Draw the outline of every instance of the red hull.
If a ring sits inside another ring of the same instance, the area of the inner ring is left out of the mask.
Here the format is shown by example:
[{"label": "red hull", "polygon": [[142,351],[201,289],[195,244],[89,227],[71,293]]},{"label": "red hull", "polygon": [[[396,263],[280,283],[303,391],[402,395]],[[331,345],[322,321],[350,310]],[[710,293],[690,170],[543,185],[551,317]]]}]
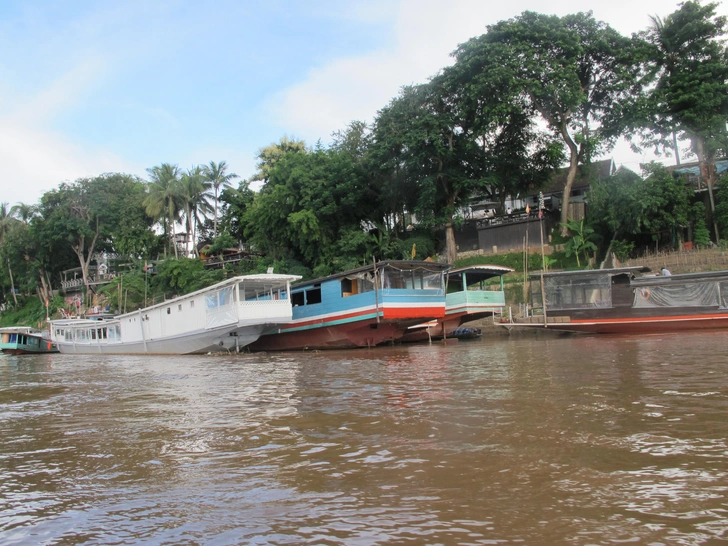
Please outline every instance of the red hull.
[{"label": "red hull", "polygon": [[295,331],[264,335],[248,346],[249,350],[256,351],[331,349],[369,347],[399,339],[403,332],[401,323],[391,322],[377,322],[375,318],[367,320]]},{"label": "red hull", "polygon": [[637,334],[671,332],[679,332],[692,330],[719,329],[728,328],[728,314],[707,314],[701,315],[665,316],[654,317],[595,319],[573,319],[569,322],[549,322],[547,326],[542,323],[530,323],[514,324],[511,326],[537,328],[557,331],[598,334]]}]

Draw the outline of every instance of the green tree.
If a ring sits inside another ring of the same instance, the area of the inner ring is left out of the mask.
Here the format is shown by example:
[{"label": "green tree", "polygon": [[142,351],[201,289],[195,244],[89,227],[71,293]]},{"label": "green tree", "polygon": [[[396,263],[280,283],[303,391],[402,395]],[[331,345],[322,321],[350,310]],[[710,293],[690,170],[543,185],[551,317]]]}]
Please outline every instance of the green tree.
[{"label": "green tree", "polygon": [[655,163],[643,165],[644,178],[626,169],[621,169],[609,179],[594,184],[588,198],[590,214],[606,239],[613,241],[648,234],[656,238],[660,232],[672,231],[676,233],[681,229],[688,226],[690,219],[690,205],[692,197],[692,191],[682,179],[676,178],[662,165]]},{"label": "green tree", "polygon": [[175,226],[183,206],[183,199],[179,182],[181,172],[177,165],[163,163],[158,166],[147,169],[150,179],[148,186],[148,193],[143,203],[149,216],[162,223],[165,236],[169,243],[170,236],[174,249],[175,257],[179,257],[176,242],[176,233]]},{"label": "green tree", "polygon": [[[197,248],[197,229],[204,221],[204,214],[212,211],[208,198],[207,192],[211,188],[212,183],[208,181],[201,166],[196,166],[191,168],[180,176],[179,186],[183,204],[187,235],[188,242],[192,241],[192,251],[194,255],[198,255]],[[217,212],[215,212],[215,224],[217,221]]]},{"label": "green tree", "polygon": [[489,27],[487,33],[469,44],[479,50],[479,56],[488,56],[488,64],[498,66],[505,71],[554,133],[562,139],[568,150],[569,164],[561,212],[562,233],[566,235],[570,194],[580,162],[588,164],[596,153],[609,149],[617,135],[614,131],[601,132],[600,123],[627,93],[635,71],[631,63],[625,62],[632,43],[606,24],[594,19],[591,13],[580,13],[560,18],[525,11],[521,16]]},{"label": "green tree", "polygon": [[273,143],[260,149],[257,156],[258,161],[256,166],[257,170],[250,181],[258,181],[264,184],[269,180],[271,171],[279,160],[291,153],[306,153],[311,150],[308,150],[304,141],[284,136],[277,143]]},{"label": "green tree", "polygon": [[695,202],[691,208],[691,220],[693,224],[693,241],[698,248],[706,248],[711,245],[710,234],[705,221],[706,208],[703,202]]},{"label": "green tree", "polygon": [[269,171],[269,178],[251,205],[246,208],[244,220],[246,237],[255,247],[275,260],[292,259],[316,271],[316,274],[328,274],[338,269],[337,264],[343,257],[336,254],[338,242],[352,228],[361,230],[375,204],[366,199],[365,180],[362,169],[348,154],[319,148],[311,152],[292,151],[279,157]]},{"label": "green tree", "polygon": [[210,185],[213,191],[214,204],[213,221],[213,238],[217,236],[218,208],[219,192],[229,186],[232,180],[240,177],[236,174],[227,172],[228,165],[224,160],[217,163],[212,161],[202,169],[205,178]]},{"label": "green tree", "polygon": [[244,231],[245,231],[244,219],[246,212],[253,202],[256,194],[250,188],[248,180],[243,180],[239,183],[237,188],[227,188],[221,193],[220,200],[222,204],[220,227],[221,232],[228,233],[239,243],[246,240]]},{"label": "green tree", "polygon": [[[717,154],[728,150],[728,135],[725,122],[728,117],[728,50],[720,38],[724,36],[726,28],[726,16],[716,16],[717,3],[701,4],[695,1],[685,1],[678,9],[663,20],[657,17],[653,18],[653,27],[641,35],[648,44],[647,67],[647,97],[638,97],[643,114],[638,120],[643,122],[639,130],[644,142],[669,146],[669,136],[674,132],[682,132],[691,144],[691,150],[698,158],[702,178],[707,184],[711,208],[711,215],[715,216],[715,201],[713,189],[715,182],[714,162]],[[715,238],[719,238],[718,222],[714,220]]]}]

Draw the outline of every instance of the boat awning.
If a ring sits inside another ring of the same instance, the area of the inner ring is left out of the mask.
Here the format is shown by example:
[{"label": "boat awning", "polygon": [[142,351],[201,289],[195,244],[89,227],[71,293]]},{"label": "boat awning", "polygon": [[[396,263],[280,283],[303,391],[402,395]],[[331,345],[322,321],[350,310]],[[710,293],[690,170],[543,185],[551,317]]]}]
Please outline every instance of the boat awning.
[{"label": "boat awning", "polygon": [[447,271],[447,275],[448,279],[461,279],[464,273],[468,284],[478,283],[485,280],[503,275],[514,271],[514,269],[508,267],[495,265],[475,265]]},{"label": "boat awning", "polygon": [[721,271],[716,271],[680,274],[675,274],[668,276],[657,275],[640,277],[632,280],[631,284],[636,287],[678,284],[713,281],[728,281],[728,271],[723,270]]},{"label": "boat awning", "polygon": [[538,272],[529,274],[531,279],[539,279],[543,276],[545,278],[562,278],[566,279],[571,278],[605,275],[611,276],[627,274],[646,273],[652,270],[646,266],[632,266],[630,267],[613,268],[603,269],[581,270],[550,272]]}]

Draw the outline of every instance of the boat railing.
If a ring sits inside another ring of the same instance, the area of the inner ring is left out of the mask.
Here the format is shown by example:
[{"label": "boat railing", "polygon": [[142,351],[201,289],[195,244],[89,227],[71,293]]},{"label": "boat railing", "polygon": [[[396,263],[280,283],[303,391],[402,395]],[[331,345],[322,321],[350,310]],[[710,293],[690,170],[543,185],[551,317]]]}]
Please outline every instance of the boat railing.
[{"label": "boat railing", "polygon": [[483,304],[497,306],[505,306],[505,296],[504,292],[498,291],[473,291],[471,290],[447,294],[447,299],[448,305],[469,304]]}]

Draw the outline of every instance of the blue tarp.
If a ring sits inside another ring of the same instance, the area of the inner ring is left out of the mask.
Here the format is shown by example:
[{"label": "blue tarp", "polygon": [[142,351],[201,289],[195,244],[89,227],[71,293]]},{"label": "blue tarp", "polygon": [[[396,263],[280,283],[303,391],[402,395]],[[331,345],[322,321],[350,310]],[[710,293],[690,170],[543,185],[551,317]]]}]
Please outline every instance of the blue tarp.
[{"label": "blue tarp", "polygon": [[[700,174],[700,169],[698,165],[693,167],[677,168],[673,172],[677,174],[691,174],[697,176]],[[728,169],[728,160],[724,160],[715,162],[716,172],[718,174],[720,174]]]}]

